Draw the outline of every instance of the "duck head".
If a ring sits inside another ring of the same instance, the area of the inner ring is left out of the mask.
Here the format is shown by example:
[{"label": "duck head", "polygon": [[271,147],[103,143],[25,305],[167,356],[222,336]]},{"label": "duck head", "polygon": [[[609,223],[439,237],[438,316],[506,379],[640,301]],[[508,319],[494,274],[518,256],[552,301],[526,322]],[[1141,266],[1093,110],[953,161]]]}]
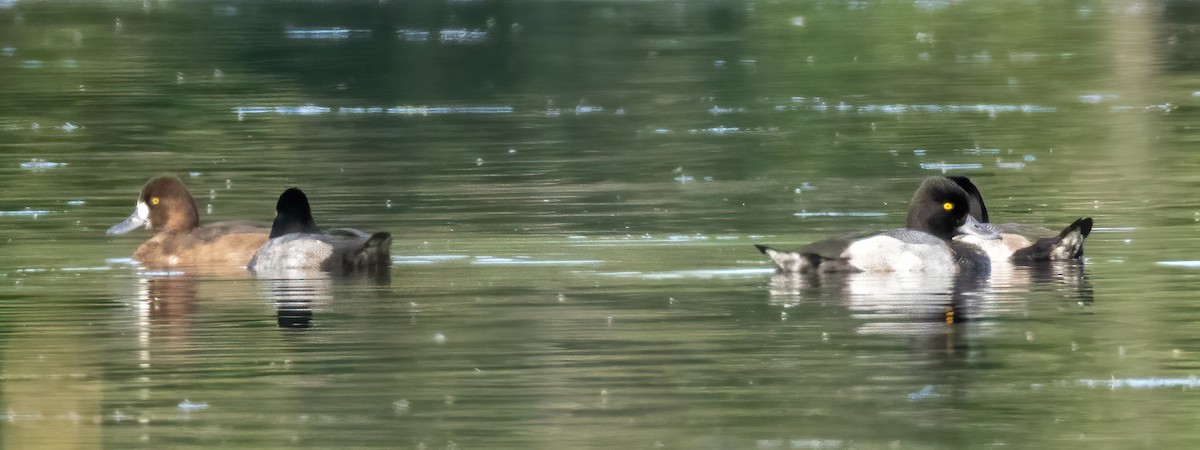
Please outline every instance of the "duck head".
[{"label": "duck head", "polygon": [[311,209],[306,196],[300,189],[292,187],[282,193],[277,202],[276,215],[271,228],[270,239],[292,233],[315,233],[319,231],[312,216]]},{"label": "duck head", "polygon": [[151,179],[142,189],[138,197],[133,214],[120,223],[109,228],[105,233],[110,235],[123,234],[143,226],[147,229],[156,232],[187,232],[199,226],[199,215],[194,201],[185,185],[177,178],[168,176]]},{"label": "duck head", "polygon": [[[906,223],[908,228],[926,232],[947,241],[959,234],[977,236],[983,239],[999,239],[999,233],[994,227],[982,222],[972,214],[972,198],[969,193],[955,181],[946,177],[933,177],[925,180],[915,193],[909,205]],[[981,211],[983,206],[981,198],[977,200]]]}]

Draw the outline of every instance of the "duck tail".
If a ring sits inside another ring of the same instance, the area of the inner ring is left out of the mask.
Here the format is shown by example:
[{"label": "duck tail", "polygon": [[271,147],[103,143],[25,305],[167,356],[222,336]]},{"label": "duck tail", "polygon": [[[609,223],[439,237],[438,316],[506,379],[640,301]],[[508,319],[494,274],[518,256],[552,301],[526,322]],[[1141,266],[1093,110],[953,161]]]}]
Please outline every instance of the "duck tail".
[{"label": "duck tail", "polygon": [[1059,236],[1059,242],[1056,246],[1053,259],[1077,259],[1083,256],[1084,240],[1091,232],[1093,225],[1093,219],[1089,217],[1076,220],[1062,231]]},{"label": "duck tail", "polygon": [[1044,238],[1039,240],[1029,247],[1014,252],[1012,259],[1016,261],[1047,261],[1080,259],[1083,255],[1085,238],[1089,235],[1093,227],[1093,219],[1089,217],[1077,219],[1065,228],[1056,237]]},{"label": "duck tail", "polygon": [[1093,219],[1089,217],[1085,218],[1077,219],[1062,231],[1059,235],[1060,238],[1065,238],[1072,233],[1077,232],[1080,234],[1081,238],[1086,238],[1090,233],[1093,226]]},{"label": "duck tail", "polygon": [[781,273],[798,273],[807,272],[814,266],[809,258],[797,252],[782,252],[763,245],[755,244],[755,246],[761,253],[766,255],[771,258],[776,267],[776,270]]},{"label": "duck tail", "polygon": [[379,232],[371,235],[363,242],[359,248],[350,255],[347,261],[348,269],[371,269],[391,266],[390,256],[391,236],[386,232]]}]

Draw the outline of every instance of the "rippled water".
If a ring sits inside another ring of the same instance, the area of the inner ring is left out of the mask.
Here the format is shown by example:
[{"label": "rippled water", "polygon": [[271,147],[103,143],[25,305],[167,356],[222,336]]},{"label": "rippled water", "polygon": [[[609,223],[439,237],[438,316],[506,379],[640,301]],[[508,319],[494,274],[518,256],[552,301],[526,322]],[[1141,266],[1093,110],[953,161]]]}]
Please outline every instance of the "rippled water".
[{"label": "rippled water", "polygon": [[[758,1],[646,2],[427,1],[421,2],[33,2],[0,0],[0,443],[5,448],[939,448],[989,447],[1180,448],[1193,444],[1198,363],[1198,173],[1196,7],[1188,2]],[[891,228],[902,223],[907,200],[922,178],[945,173],[969,175],[982,189],[994,220],[1060,227],[1083,215],[1096,218],[1084,264],[1001,268],[982,280],[877,276],[813,277],[776,275],[752,244],[795,245],[844,231]],[[257,280],[242,271],[141,270],[128,259],[145,232],[110,238],[103,231],[129,214],[142,183],[165,172],[185,179],[206,220],[269,220],[276,196],[290,185],[306,190],[320,225],[392,232],[394,267],[386,278]]]}]

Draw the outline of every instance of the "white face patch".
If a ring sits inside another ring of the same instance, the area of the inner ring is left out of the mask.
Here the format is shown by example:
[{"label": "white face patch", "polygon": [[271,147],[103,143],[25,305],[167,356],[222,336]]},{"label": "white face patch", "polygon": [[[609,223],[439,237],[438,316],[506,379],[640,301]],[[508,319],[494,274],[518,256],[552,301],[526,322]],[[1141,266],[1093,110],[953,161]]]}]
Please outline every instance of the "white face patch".
[{"label": "white face patch", "polygon": [[143,220],[145,223],[145,229],[151,229],[152,225],[150,221],[149,212],[149,206],[144,202],[140,201],[136,204],[135,213],[136,217]]}]

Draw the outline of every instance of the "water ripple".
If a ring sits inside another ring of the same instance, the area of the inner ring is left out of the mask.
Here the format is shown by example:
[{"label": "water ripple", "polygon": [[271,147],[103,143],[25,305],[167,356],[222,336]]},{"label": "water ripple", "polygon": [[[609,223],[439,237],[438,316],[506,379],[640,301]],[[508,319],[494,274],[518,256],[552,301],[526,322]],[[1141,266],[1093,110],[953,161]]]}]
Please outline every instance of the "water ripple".
[{"label": "water ripple", "polygon": [[[474,114],[510,114],[514,112],[514,107],[501,105],[499,106],[411,106],[377,107],[342,107],[335,110],[339,114],[386,114],[419,115]],[[236,107],[231,109],[241,121],[246,115],[255,114],[300,115],[321,115],[335,112],[334,108],[314,105],[306,105],[302,106],[258,106]]]},{"label": "water ripple", "polygon": [[598,273],[603,276],[622,278],[634,278],[652,280],[691,279],[703,279],[737,277],[747,277],[752,276],[757,277],[776,272],[771,268],[746,268],[744,269],[712,269],[686,270],[659,272],[641,272],[635,271]]},{"label": "water ripple", "polygon": [[794,216],[803,218],[814,217],[882,217],[888,214],[885,212],[838,212],[834,211],[818,212],[812,212],[803,211],[794,213]]},{"label": "water ripple", "polygon": [[337,27],[335,28],[289,28],[285,31],[285,35],[289,38],[294,39],[321,40],[342,40],[349,39],[356,36],[366,36],[370,34],[370,30],[357,30]]},{"label": "water ripple", "polygon": [[924,113],[984,113],[992,116],[1002,113],[1016,113],[1035,114],[1054,113],[1058,111],[1056,107],[1031,104],[981,104],[965,105],[943,104],[877,104],[855,105],[843,101],[833,104],[820,97],[810,97],[796,96],[789,99],[788,104],[775,106],[775,111],[784,111],[807,110],[825,112],[832,110],[842,112],[864,114],[901,114]]},{"label": "water ripple", "polygon": [[1200,378],[1194,376],[1190,376],[1186,378],[1159,378],[1155,377],[1143,378],[1081,379],[1076,382],[1077,385],[1084,386],[1091,388],[1101,388],[1118,389],[1122,388],[1137,389],[1170,388],[1191,388],[1200,387]]},{"label": "water ripple", "polygon": [[1172,260],[1170,261],[1160,261],[1156,263],[1157,265],[1171,267],[1196,268],[1200,268],[1200,261],[1196,260]]},{"label": "water ripple", "polygon": [[592,265],[601,264],[605,261],[597,260],[536,260],[527,256],[505,257],[479,256],[472,261],[472,264],[483,265],[586,265]]},{"label": "water ripple", "polygon": [[38,158],[34,158],[27,162],[20,163],[20,167],[21,169],[38,171],[63,167],[67,166],[69,163],[59,162],[53,162]]},{"label": "water ripple", "polygon": [[0,210],[0,216],[31,216],[35,218],[39,216],[51,213],[53,211],[47,210],[38,210],[27,209],[23,210],[7,210],[9,211]]}]

